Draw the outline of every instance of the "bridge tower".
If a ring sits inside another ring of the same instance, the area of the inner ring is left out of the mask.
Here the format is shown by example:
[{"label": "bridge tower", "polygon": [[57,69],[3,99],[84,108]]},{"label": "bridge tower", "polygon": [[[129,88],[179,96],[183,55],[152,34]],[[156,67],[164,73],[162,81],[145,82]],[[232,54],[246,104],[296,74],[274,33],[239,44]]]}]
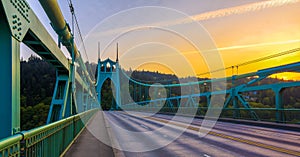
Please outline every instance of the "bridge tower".
[{"label": "bridge tower", "polygon": [[[0,132],[0,139],[10,136],[20,131],[20,43],[24,37],[23,24],[27,23],[17,11],[15,14],[7,14],[5,8],[3,8],[1,2],[0,4],[0,46],[1,52],[0,63],[0,67],[2,75],[0,78],[0,98],[1,102],[0,119],[0,123],[1,127]],[[18,23],[18,29],[17,24],[11,25],[12,21]]]},{"label": "bridge tower", "polygon": [[101,90],[104,83],[107,79],[110,79],[114,85],[115,89],[115,95],[114,95],[116,102],[116,109],[119,109],[121,106],[120,86],[120,77],[119,75],[120,71],[120,67],[118,57],[118,44],[117,42],[116,55],[116,61],[113,61],[109,58],[103,61],[101,61],[100,56],[100,50],[98,47],[98,60],[96,78],[96,89],[98,100],[100,103],[101,105]]}]

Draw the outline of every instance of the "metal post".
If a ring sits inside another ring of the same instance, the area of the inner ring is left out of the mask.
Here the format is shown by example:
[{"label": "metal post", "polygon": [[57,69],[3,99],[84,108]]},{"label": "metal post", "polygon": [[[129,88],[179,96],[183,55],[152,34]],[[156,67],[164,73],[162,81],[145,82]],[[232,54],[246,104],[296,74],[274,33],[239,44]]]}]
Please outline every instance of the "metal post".
[{"label": "metal post", "polygon": [[77,87],[76,93],[76,97],[78,106],[77,105],[78,109],[78,113],[80,113],[84,111],[83,104],[84,106],[84,103],[83,98],[84,100],[83,89],[84,91],[83,87]]},{"label": "metal post", "polygon": [[0,49],[1,51],[0,64],[2,75],[0,78],[0,85],[1,89],[0,98],[1,102],[0,119],[0,123],[1,127],[0,132],[0,139],[10,136],[15,133],[20,131],[20,43],[15,38],[11,36],[11,34],[8,23],[7,23],[4,11],[0,7]]},{"label": "metal post", "polygon": [[136,101],[136,85],[137,84],[133,83],[133,99],[135,103]]},{"label": "metal post", "polygon": [[89,104],[90,108],[88,109],[92,109],[93,107],[93,99],[89,94]]},{"label": "metal post", "polygon": [[142,101],[142,98],[141,100],[142,96],[142,87],[143,86],[139,85],[139,97],[138,101]]},{"label": "metal post", "polygon": [[233,89],[234,95],[232,96],[233,110],[234,108],[233,114],[233,118],[240,118],[241,114],[240,116],[240,113],[238,102],[238,99],[236,94],[237,94],[235,90],[236,89]]},{"label": "metal post", "polygon": [[120,71],[120,67],[118,62],[118,58],[116,64],[116,72],[114,73],[115,75],[116,76],[112,78],[115,80],[116,96],[116,107],[117,111],[121,106],[122,104],[121,97],[121,90],[120,92],[121,88],[120,81],[120,75],[119,77]]},{"label": "metal post", "polygon": [[65,118],[65,113],[68,112],[67,106],[69,106],[70,100],[69,95],[70,97],[69,91],[70,89],[69,84],[70,86],[69,80],[69,76],[67,75],[63,75],[57,74],[56,81],[56,83],[52,100],[47,120],[47,124],[54,122],[63,118]]},{"label": "metal post", "polygon": [[143,88],[145,89],[145,92],[144,101],[147,101],[148,100],[149,92],[149,88],[147,87]]},{"label": "metal post", "polygon": [[62,118],[65,118],[71,116],[73,113],[73,105],[72,90],[72,84],[70,81],[68,87],[69,88],[66,94],[67,94],[67,98],[66,96],[67,101],[65,105],[64,106],[64,110],[65,110],[63,115]]},{"label": "metal post", "polygon": [[209,109],[211,100],[211,95],[210,94],[206,94],[207,106]]},{"label": "metal post", "polygon": [[84,110],[85,111],[89,110],[88,109],[88,93],[87,92],[89,91],[84,91],[83,94]]},{"label": "metal post", "polygon": [[276,115],[276,121],[280,123],[284,123],[285,121],[284,112],[281,110],[284,108],[282,102],[282,95],[283,89],[279,87],[278,88],[274,88],[273,90],[275,93],[275,99]]},{"label": "metal post", "polygon": [[236,89],[235,84],[235,80],[236,76],[234,74],[232,77],[232,90],[231,97],[232,95],[233,110],[234,108],[233,113],[233,118],[240,118],[240,114],[238,102],[238,91]]}]

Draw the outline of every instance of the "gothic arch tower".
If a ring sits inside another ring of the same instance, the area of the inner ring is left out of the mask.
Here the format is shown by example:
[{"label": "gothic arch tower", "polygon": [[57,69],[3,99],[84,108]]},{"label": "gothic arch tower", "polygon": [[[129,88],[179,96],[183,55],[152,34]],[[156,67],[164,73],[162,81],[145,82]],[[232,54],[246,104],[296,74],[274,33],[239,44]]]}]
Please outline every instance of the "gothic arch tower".
[{"label": "gothic arch tower", "polygon": [[116,101],[116,109],[119,109],[121,106],[120,87],[120,79],[119,75],[120,69],[118,58],[118,43],[117,46],[117,50],[116,61],[113,61],[110,59],[109,58],[103,61],[101,61],[100,56],[100,50],[98,50],[99,55],[98,59],[96,81],[97,81],[95,87],[96,85],[96,91],[98,95],[98,100],[100,103],[101,105],[101,90],[104,82],[108,79],[110,79],[114,85],[115,89],[114,88],[115,92],[114,97]]}]

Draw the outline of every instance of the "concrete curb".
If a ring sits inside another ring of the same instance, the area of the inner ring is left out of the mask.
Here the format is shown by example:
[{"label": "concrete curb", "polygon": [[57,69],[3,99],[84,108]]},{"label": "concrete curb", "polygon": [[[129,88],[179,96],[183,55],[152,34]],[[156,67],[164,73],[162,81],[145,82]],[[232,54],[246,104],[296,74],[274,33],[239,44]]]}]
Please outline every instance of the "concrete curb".
[{"label": "concrete curb", "polygon": [[[287,124],[271,122],[259,121],[244,120],[240,119],[221,118],[220,118],[216,120],[222,122],[226,122],[238,124],[243,124],[247,125],[263,127],[268,128],[279,129],[291,131],[300,131],[300,125],[296,124]],[[204,119],[204,117],[202,116],[192,116],[198,119]],[[175,115],[172,113],[160,113],[158,114]],[[180,114],[180,116],[191,117],[190,115]],[[210,118],[213,120],[214,120],[214,118]]]},{"label": "concrete curb", "polygon": [[218,121],[227,122],[238,124],[243,124],[247,125],[263,127],[270,128],[286,130],[293,131],[300,131],[300,125],[294,124],[290,124],[276,123],[260,121],[253,121],[247,120],[233,119],[223,118]]},{"label": "concrete curb", "polygon": [[106,116],[104,110],[103,112],[104,122],[108,133],[109,139],[110,139],[113,151],[115,157],[126,157],[124,153],[122,153],[124,152],[118,149],[113,147],[114,146],[116,146],[120,148],[119,142],[118,142],[113,134],[113,132],[109,123],[110,122],[107,122]]}]

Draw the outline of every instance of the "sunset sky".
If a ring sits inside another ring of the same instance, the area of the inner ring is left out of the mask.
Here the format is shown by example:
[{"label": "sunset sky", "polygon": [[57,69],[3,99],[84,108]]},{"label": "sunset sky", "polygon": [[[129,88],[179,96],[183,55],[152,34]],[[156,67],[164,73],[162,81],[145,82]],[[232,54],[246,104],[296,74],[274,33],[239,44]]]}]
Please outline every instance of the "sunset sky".
[{"label": "sunset sky", "polygon": [[[142,69],[167,73],[175,73],[180,76],[185,76],[205,73],[220,66],[227,67],[295,48],[300,47],[300,0],[245,0],[241,1],[233,0],[153,0],[149,1],[143,0],[91,0],[87,1],[73,0],[76,14],[78,18],[82,33],[85,39],[85,45],[87,49],[87,58],[83,53],[82,46],[80,49],[85,60],[89,59],[90,62],[96,62],[97,58],[97,42],[101,42],[101,59],[111,58],[115,60],[115,43],[119,42],[120,63],[123,68]],[[300,51],[295,53],[250,65],[240,67],[234,70],[234,74],[251,72],[256,70],[299,61]],[[30,5],[53,36],[53,38],[57,38],[55,34],[50,27],[48,19],[38,3],[34,0],[29,0]],[[59,1],[63,12],[67,21],[71,22],[67,1]],[[300,79],[299,75],[283,74],[278,76],[288,79]],[[30,54],[28,49],[23,46],[22,56],[26,58]],[[220,58],[209,57],[209,55],[216,53],[218,49]],[[232,74],[232,68],[226,71],[227,76]],[[82,43],[78,43],[79,47]]]}]

